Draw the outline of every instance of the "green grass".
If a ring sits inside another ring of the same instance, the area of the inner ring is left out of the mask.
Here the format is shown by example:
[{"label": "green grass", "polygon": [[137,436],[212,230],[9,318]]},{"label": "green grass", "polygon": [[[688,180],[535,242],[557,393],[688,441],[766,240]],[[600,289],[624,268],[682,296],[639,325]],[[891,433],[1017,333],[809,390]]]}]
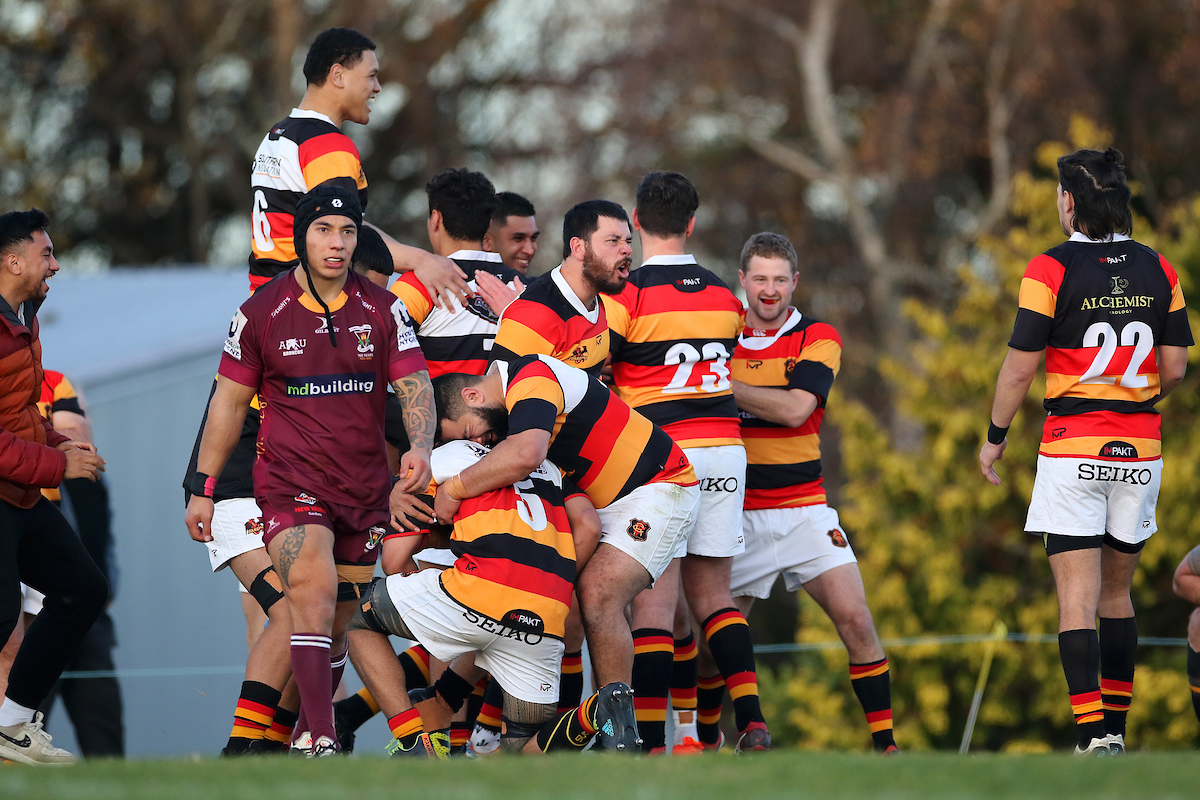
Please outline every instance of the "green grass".
[{"label": "green grass", "polygon": [[750,757],[722,755],[684,759],[651,759],[587,754],[550,757],[501,757],[443,763],[366,757],[307,761],[285,757],[234,761],[207,759],[164,761],[95,762],[57,769],[8,766],[0,768],[0,798],[15,800],[69,799],[90,800],[365,800],[407,798],[462,800],[600,798],[615,800],[648,800],[655,798],[762,800],[769,798],[851,798],[931,800],[937,798],[1080,798],[1124,800],[1146,797],[1168,800],[1196,797],[1195,776],[1200,773],[1200,753],[1133,754],[1121,759],[1079,759],[1063,754],[1032,756],[909,754],[897,758],[798,751],[781,751]]}]

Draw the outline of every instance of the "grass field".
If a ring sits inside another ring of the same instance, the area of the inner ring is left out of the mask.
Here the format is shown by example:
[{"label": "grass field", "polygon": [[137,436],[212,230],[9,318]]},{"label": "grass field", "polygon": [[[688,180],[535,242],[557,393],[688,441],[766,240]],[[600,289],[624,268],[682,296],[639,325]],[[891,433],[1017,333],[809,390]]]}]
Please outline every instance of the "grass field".
[{"label": "grass field", "polygon": [[7,800],[77,799],[84,800],[364,800],[407,798],[458,800],[601,798],[647,800],[654,798],[761,800],[768,798],[854,798],[932,800],[938,798],[1090,798],[1180,800],[1197,795],[1200,753],[1133,754],[1119,759],[1077,759],[1069,755],[1025,756],[914,754],[888,759],[866,755],[782,751],[750,757],[716,756],[685,759],[646,759],[588,754],[538,758],[495,758],[447,763],[388,760],[370,757],[309,761],[288,759],[96,762],[56,769],[7,766],[0,768],[0,798]]}]

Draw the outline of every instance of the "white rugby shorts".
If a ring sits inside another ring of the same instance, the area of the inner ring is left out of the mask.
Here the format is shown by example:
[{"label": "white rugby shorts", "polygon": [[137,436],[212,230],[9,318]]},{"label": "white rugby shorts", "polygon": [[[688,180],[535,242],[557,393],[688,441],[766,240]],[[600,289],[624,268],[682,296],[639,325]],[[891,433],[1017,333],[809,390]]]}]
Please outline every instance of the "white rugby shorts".
[{"label": "white rugby shorts", "polygon": [[495,678],[506,693],[520,700],[541,704],[557,704],[559,691],[559,672],[564,645],[560,639],[514,630],[465,608],[447,595],[438,582],[442,573],[433,569],[405,575],[397,574],[384,578],[388,595],[411,633],[434,657],[448,663],[464,653],[476,652],[475,664]]},{"label": "white rugby shorts", "polygon": [[254,498],[234,498],[220,501],[215,504],[211,528],[212,541],[205,543],[213,571],[217,572],[227,567],[231,559],[244,553],[263,548],[261,512]]},{"label": "white rugby shorts", "polygon": [[1162,460],[1123,462],[1086,458],[1052,457],[1038,455],[1036,476],[1025,527],[1026,532],[1076,536],[1095,536],[1107,533],[1127,544],[1135,545],[1144,541],[1157,531],[1155,512],[1162,474]]},{"label": "white rugby shorts", "polygon": [[746,451],[742,444],[687,448],[683,450],[698,476],[701,500],[697,520],[687,539],[687,554],[714,557],[728,557],[737,555],[745,550],[745,539],[743,529],[743,512],[747,463]]},{"label": "white rugby shorts", "polygon": [[665,482],[654,482],[640,487],[597,512],[601,522],[600,543],[606,543],[624,552],[644,567],[656,581],[669,565],[672,559],[684,555],[687,544],[687,533],[694,525],[700,502],[700,490],[695,486],[686,486]]},{"label": "white rugby shorts", "polygon": [[731,595],[767,599],[778,576],[783,575],[787,590],[793,592],[830,569],[846,564],[858,563],[856,557],[840,524],[836,510],[823,504],[775,509],[745,510],[744,515],[746,550],[733,558],[731,581]]}]

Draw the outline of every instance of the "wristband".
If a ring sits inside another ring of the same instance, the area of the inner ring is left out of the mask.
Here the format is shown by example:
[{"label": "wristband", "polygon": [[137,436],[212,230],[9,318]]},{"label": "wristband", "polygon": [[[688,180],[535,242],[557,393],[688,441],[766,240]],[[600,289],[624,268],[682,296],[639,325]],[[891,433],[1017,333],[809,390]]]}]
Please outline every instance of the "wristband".
[{"label": "wristband", "polygon": [[200,496],[212,499],[214,495],[217,482],[216,478],[197,471],[194,476],[189,487],[189,491],[195,496]]},{"label": "wristband", "polygon": [[1009,429],[1007,426],[1002,428],[989,421],[989,429],[987,435],[987,441],[993,445],[999,445],[1005,440]]},{"label": "wristband", "polygon": [[442,488],[451,499],[459,501],[463,500],[466,496],[466,490],[460,476],[456,475],[451,478],[442,484]]}]

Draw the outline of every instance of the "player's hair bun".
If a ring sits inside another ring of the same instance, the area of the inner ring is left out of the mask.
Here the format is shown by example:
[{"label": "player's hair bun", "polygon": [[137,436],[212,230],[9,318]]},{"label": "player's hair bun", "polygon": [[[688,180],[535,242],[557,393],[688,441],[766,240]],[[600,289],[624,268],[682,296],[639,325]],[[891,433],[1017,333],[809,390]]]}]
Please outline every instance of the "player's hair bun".
[{"label": "player's hair bun", "polygon": [[1109,147],[1104,153],[1104,160],[1109,163],[1115,164],[1119,168],[1123,168],[1123,154],[1119,150]]}]

